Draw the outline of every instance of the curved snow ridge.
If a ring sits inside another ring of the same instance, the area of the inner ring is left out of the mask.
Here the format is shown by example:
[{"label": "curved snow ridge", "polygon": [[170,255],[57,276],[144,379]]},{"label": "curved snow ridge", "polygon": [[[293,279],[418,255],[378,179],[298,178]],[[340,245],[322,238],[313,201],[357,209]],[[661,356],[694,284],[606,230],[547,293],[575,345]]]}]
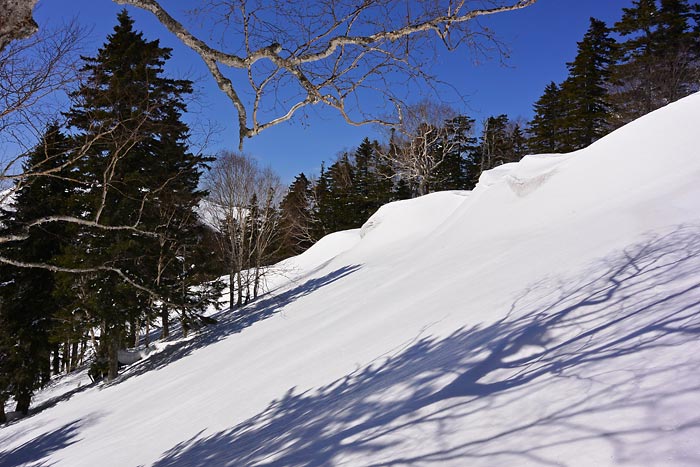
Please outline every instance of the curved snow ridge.
[{"label": "curved snow ridge", "polygon": [[518,162],[504,164],[483,172],[474,191],[482,191],[496,185],[504,184],[519,197],[527,196],[539,188],[558,171],[558,166],[572,158],[575,153],[527,155]]},{"label": "curved snow ridge", "polygon": [[361,240],[360,229],[351,229],[332,233],[323,237],[307,250],[299,255],[285,260],[277,264],[275,268],[282,270],[289,270],[310,271],[315,269],[355,246]]},{"label": "curved snow ridge", "polygon": [[360,230],[360,235],[363,243],[368,242],[390,243],[409,238],[423,237],[433,231],[447,219],[470,195],[470,191],[459,191],[455,190],[431,193],[414,199],[396,201],[380,207],[378,211],[370,217]]}]

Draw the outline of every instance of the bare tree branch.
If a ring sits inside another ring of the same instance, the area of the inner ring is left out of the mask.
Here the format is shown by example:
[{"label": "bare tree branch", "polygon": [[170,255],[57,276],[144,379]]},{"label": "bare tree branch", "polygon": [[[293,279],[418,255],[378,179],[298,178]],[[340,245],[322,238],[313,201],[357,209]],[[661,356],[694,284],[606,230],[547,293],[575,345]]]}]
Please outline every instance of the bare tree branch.
[{"label": "bare tree branch", "polygon": [[392,129],[389,146],[381,155],[390,162],[400,176],[406,180],[416,182],[418,186],[419,195],[427,194],[429,177],[444,161],[446,156],[456,149],[457,142],[452,139],[448,138],[445,122],[457,115],[456,111],[447,105],[425,100],[401,110],[401,122]]},{"label": "bare tree branch", "polygon": [[[289,120],[303,108],[320,103],[336,109],[349,124],[388,123],[383,119],[369,116],[360,109],[349,110],[347,100],[363,90],[374,90],[394,99],[390,87],[377,85],[393,73],[430,80],[417,58],[432,33],[449,51],[465,43],[475,47],[480,38],[491,39],[493,34],[485,30],[471,30],[466,24],[477,18],[518,10],[534,4],[536,0],[507,0],[488,2],[489,8],[469,8],[473,2],[483,6],[484,2],[461,0],[402,2],[391,0],[329,0],[301,5],[294,2],[273,2],[229,0],[207,2],[195,12],[208,15],[207,20],[216,24],[224,24],[227,38],[232,35],[238,43],[238,52],[227,52],[222,48],[210,46],[164,9],[158,0],[113,0],[119,4],[130,5],[150,12],[187,46],[201,56],[220,88],[233,103],[237,111],[240,142],[273,126]],[[246,71],[251,103],[222,71],[221,66]],[[262,118],[261,101],[267,97],[275,102]]]}]

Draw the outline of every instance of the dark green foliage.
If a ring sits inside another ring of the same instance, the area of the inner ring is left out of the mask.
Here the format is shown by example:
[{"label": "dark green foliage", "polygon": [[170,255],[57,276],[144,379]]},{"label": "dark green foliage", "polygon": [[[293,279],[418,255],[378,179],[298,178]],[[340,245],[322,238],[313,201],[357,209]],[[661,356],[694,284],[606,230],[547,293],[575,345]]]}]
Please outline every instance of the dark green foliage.
[{"label": "dark green foliage", "polygon": [[558,85],[554,82],[550,82],[546,87],[543,94],[534,105],[534,110],[535,114],[529,125],[528,131],[530,136],[528,140],[529,148],[535,153],[555,153],[564,152],[563,134],[565,130],[564,127],[563,118],[565,111],[561,97],[561,91]]},{"label": "dark green foliage", "polygon": [[471,182],[475,184],[482,172],[506,163],[515,162],[519,161],[526,153],[526,147],[525,140],[519,125],[509,119],[507,115],[503,114],[502,115],[490,117],[485,120],[479,146],[478,157],[475,164],[476,168],[473,175],[475,177]]},{"label": "dark green foliage", "polygon": [[[559,86],[551,82],[534,107],[535,115],[529,126],[529,144],[531,151],[539,153],[573,151],[589,145],[615,128],[700,89],[700,4],[686,0],[634,0],[631,7],[622,9],[622,16],[611,31],[602,21],[591,18],[589,29],[579,43],[575,59],[567,64],[570,76]],[[619,44],[612,38],[612,32],[622,38]]]},{"label": "dark green foliage", "polygon": [[116,376],[116,351],[119,347],[132,345],[141,324],[160,314],[166,322],[168,310],[174,305],[180,310],[183,321],[190,319],[213,297],[192,292],[191,287],[205,279],[196,266],[202,255],[198,253],[200,242],[205,233],[196,216],[195,208],[205,193],[198,189],[200,173],[208,159],[189,152],[185,142],[189,130],[180,118],[185,109],[184,96],[191,92],[191,81],[169,79],[162,75],[164,62],[170,57],[170,49],[160,47],[158,40],[148,41],[133,29],[133,21],[123,10],[118,17],[118,24],[96,57],[84,57],[87,80],[74,95],[78,102],[67,114],[70,124],[78,131],[77,142],[94,141],[79,165],[77,175],[83,187],[76,194],[77,214],[109,226],[132,226],[158,235],[142,235],[123,230],[83,229],[63,259],[67,264],[85,266],[110,265],[157,294],[161,305],[157,306],[153,295],[124,282],[109,273],[96,273],[83,280],[88,284],[73,283],[73,292],[83,285],[93,291],[90,297],[82,298],[76,292],[74,306],[98,314],[102,328],[101,351],[107,353],[110,363],[110,377]]},{"label": "dark green foliage", "polygon": [[534,105],[535,114],[529,126],[528,148],[534,153],[553,153],[568,152],[586,147],[609,132],[612,126],[613,113],[609,96],[611,69],[615,59],[616,43],[610,36],[610,31],[604,23],[594,18],[590,18],[590,25],[582,40],[577,45],[577,54],[574,60],[567,64],[569,75],[560,87],[554,81],[547,85],[543,95]]},{"label": "dark green foliage", "polygon": [[477,139],[473,136],[474,130],[474,120],[464,115],[460,115],[446,121],[444,125],[444,132],[446,141],[444,145],[448,149],[444,156],[442,161],[431,174],[431,187],[432,191],[473,189],[472,175],[477,171]]},{"label": "dark green foliage", "polygon": [[408,181],[401,177],[397,182],[392,193],[392,200],[401,200],[410,199],[414,196],[415,190]]},{"label": "dark green foliage", "polygon": [[391,178],[391,169],[380,156],[379,143],[365,138],[354,153],[353,176],[353,188],[351,194],[351,203],[354,207],[353,219],[356,225],[361,225],[382,205],[391,200],[392,183]]},{"label": "dark green foliage", "polygon": [[[54,274],[48,270],[17,267],[3,265],[0,269],[2,285],[0,289],[0,318],[2,338],[0,344],[0,400],[11,394],[17,402],[17,411],[27,414],[33,392],[47,382],[50,376],[49,355],[51,350],[50,339],[54,314],[58,311],[59,304],[53,294],[55,287]],[[66,171],[61,168],[68,160],[69,142],[56,125],[51,125],[46,131],[40,143],[26,158],[23,168],[25,173],[38,175],[28,177],[27,183],[17,184],[14,202],[11,208],[3,211],[0,219],[4,232],[27,236],[25,240],[3,244],[3,257],[26,263],[42,263],[51,264],[65,246],[67,231],[65,224],[54,222],[31,226],[32,221],[62,214],[69,197],[70,185],[65,181]]]},{"label": "dark green foliage", "polygon": [[293,181],[280,204],[280,257],[285,258],[299,254],[309,248],[315,241],[316,220],[314,212],[315,207],[312,184],[302,172]]},{"label": "dark green foliage", "polygon": [[324,233],[339,231],[358,227],[358,215],[356,200],[353,195],[354,168],[347,153],[345,153],[322,174],[326,192],[319,202],[324,204],[318,208],[323,227]]},{"label": "dark green foliage", "polygon": [[323,164],[318,180],[310,190],[314,201],[311,213],[306,215],[312,217],[314,226],[309,232],[314,241],[329,233],[337,231],[361,227],[364,222],[381,206],[397,198],[394,180],[394,171],[389,162],[382,157],[379,143],[365,138],[352,155],[344,153],[327,170]]},{"label": "dark green foliage", "polygon": [[615,41],[610,37],[610,32],[605,23],[594,18],[590,18],[590,25],[582,41],[578,42],[577,54],[574,60],[567,64],[569,75],[561,87],[562,100],[567,106],[563,123],[567,130],[564,136],[563,151],[570,151],[586,147],[609,132],[611,113],[608,94],[608,83],[611,72],[610,68],[614,60]]},{"label": "dark green foliage", "polygon": [[614,31],[624,38],[620,45],[621,58],[614,70],[615,95],[614,100],[618,113],[616,125],[621,125],[698,90],[700,70],[698,3],[685,0],[634,0],[631,8],[624,8],[622,18],[614,26]]}]

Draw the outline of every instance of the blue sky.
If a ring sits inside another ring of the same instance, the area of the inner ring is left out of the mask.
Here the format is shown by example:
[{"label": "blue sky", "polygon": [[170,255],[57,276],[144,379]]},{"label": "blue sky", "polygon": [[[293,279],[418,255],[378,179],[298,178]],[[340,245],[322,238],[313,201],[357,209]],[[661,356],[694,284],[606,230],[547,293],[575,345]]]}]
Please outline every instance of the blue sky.
[{"label": "blue sky", "polygon": [[[550,81],[560,81],[566,77],[566,62],[575,58],[576,44],[586,31],[591,15],[611,25],[620,17],[622,8],[630,6],[632,0],[539,0],[534,6],[515,12],[493,16],[484,21],[510,49],[510,57],[503,63],[496,58],[475,63],[467,48],[448,53],[440,50],[432,72],[455,88],[466,100],[457,104],[455,93],[447,91],[441,96],[475,119],[481,120],[490,115],[507,114],[511,117],[529,119],[532,114],[532,105]],[[316,173],[322,160],[331,161],[341,152],[357,146],[364,136],[379,137],[375,129],[368,127],[355,128],[347,125],[332,111],[313,110],[307,119],[296,119],[268,130],[246,141],[244,150],[258,158],[263,165],[271,165],[287,183],[299,172]],[[173,58],[169,64],[169,73],[196,79],[200,94],[199,104],[192,107],[196,119],[214,121],[221,130],[208,152],[224,149],[236,149],[238,140],[233,106],[218,89],[199,58],[169,33],[148,13],[128,8],[138,27],[149,39],[160,38],[163,45],[174,48]],[[92,30],[85,53],[92,56],[116,23],[116,14],[122,7],[108,0],[41,0],[35,17],[41,26],[55,24],[74,18]],[[164,2],[166,9],[190,6],[194,2],[178,1]]]}]

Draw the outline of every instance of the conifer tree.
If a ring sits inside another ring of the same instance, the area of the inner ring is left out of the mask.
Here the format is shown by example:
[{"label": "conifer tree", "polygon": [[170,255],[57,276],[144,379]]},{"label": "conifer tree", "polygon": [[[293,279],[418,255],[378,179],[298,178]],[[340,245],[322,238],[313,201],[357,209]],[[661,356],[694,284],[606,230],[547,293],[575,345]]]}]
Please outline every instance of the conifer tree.
[{"label": "conifer tree", "polygon": [[280,205],[280,226],[281,236],[280,255],[284,258],[300,254],[311,246],[315,240],[315,220],[313,200],[312,185],[303,172],[295,177]]},{"label": "conifer tree", "polygon": [[353,218],[356,226],[361,226],[381,206],[391,200],[391,193],[392,185],[390,168],[380,156],[379,145],[378,141],[371,141],[366,137],[355,151],[352,165],[353,171],[353,183],[350,203],[354,206]]},{"label": "conifer tree", "polygon": [[315,235],[318,239],[332,232],[331,227],[333,223],[332,217],[333,217],[330,189],[332,182],[329,172],[325,166],[325,162],[322,162],[318,179],[314,185],[313,190],[315,202],[314,213],[318,220]]},{"label": "conifer tree", "polygon": [[622,18],[614,26],[614,31],[625,39],[620,45],[621,59],[614,69],[614,78],[615,86],[614,101],[618,115],[615,124],[619,126],[678,99],[698,90],[700,74],[700,33],[697,13],[699,6],[696,2],[691,3],[686,0],[633,0],[631,8],[624,8]]},{"label": "conifer tree", "polygon": [[431,186],[434,191],[445,190],[461,190],[473,188],[470,175],[476,170],[475,163],[477,144],[477,140],[473,135],[474,119],[461,115],[447,120],[444,125],[445,131],[445,138],[450,142],[444,146],[449,148],[442,162],[433,172],[431,176]]},{"label": "conifer tree", "polygon": [[611,111],[608,96],[608,83],[611,72],[610,68],[614,60],[615,41],[610,36],[610,31],[604,22],[590,17],[590,25],[582,40],[577,44],[577,54],[574,60],[567,64],[569,71],[569,76],[562,85],[562,93],[567,96],[566,100],[568,107],[563,123],[567,130],[563,149],[569,151],[586,147],[609,132],[610,126]]},{"label": "conifer tree", "polygon": [[323,225],[324,234],[359,227],[357,211],[357,201],[352,195],[355,172],[354,167],[350,160],[349,154],[345,153],[321,175],[320,183],[323,195],[318,197],[320,218]]},{"label": "conifer tree", "polygon": [[[11,394],[17,402],[17,411],[24,414],[28,412],[33,392],[47,382],[50,376],[49,357],[51,350],[50,338],[54,316],[59,306],[54,296],[55,282],[53,273],[45,269],[16,268],[4,264],[0,270],[3,285],[0,289],[0,320],[4,337],[0,342],[0,370],[3,374],[0,384],[0,402],[5,394]],[[69,141],[60,131],[57,125],[53,124],[47,128],[41,141],[25,160],[24,169],[27,174],[38,171],[50,174],[30,178],[27,183],[18,183],[15,199],[10,209],[3,210],[0,222],[7,233],[28,232],[28,238],[20,242],[3,245],[3,253],[6,257],[25,262],[51,264],[61,252],[66,243],[67,231],[65,224],[55,223],[40,224],[29,228],[29,223],[36,219],[63,214],[70,194],[70,186],[66,179],[66,170],[62,169],[69,157]]]},{"label": "conifer tree", "polygon": [[502,164],[513,161],[513,155],[512,144],[510,140],[509,123],[508,115],[502,114],[502,115],[489,117],[485,120],[480,143],[480,172],[490,169]]},{"label": "conifer tree", "polygon": [[528,132],[529,134],[528,145],[531,151],[538,154],[565,152],[563,139],[566,111],[563,104],[562,93],[558,85],[554,82],[550,82],[545,88],[543,95],[534,103],[534,116],[529,125]]},{"label": "conifer tree", "polygon": [[[180,118],[185,109],[184,96],[191,92],[191,82],[163,77],[163,67],[170,54],[170,49],[160,47],[158,40],[148,41],[133,28],[133,21],[124,9],[118,16],[118,24],[96,56],[84,58],[87,79],[73,95],[78,101],[66,115],[80,138],[97,140],[79,167],[79,175],[84,186],[76,198],[82,215],[108,225],[137,227],[141,230],[157,233],[157,237],[140,235],[125,231],[82,230],[65,261],[83,264],[109,264],[158,293],[164,306],[160,311],[166,332],[170,304],[177,303],[184,321],[197,314],[187,313],[197,307],[187,292],[196,274],[188,258],[196,246],[200,227],[194,209],[204,193],[197,189],[200,172],[208,159],[188,152],[185,143],[187,128]],[[155,312],[153,296],[106,273],[91,275],[89,286],[96,291],[91,299],[100,315],[102,331],[99,352],[109,360],[109,379],[117,375],[117,349],[126,344],[129,327],[131,340],[144,320],[150,320]]]}]

